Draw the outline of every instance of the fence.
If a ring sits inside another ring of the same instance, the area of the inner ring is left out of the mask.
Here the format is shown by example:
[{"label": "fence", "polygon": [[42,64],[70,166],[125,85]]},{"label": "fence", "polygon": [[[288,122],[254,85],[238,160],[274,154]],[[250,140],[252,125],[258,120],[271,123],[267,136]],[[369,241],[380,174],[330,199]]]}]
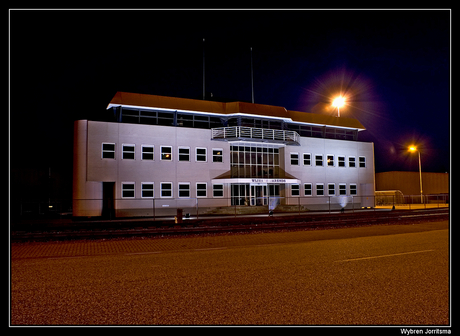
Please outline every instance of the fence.
[{"label": "fence", "polygon": [[311,211],[331,212],[342,211],[357,211],[363,208],[382,209],[420,209],[445,207],[449,206],[449,194],[440,195],[410,195],[402,196],[398,195],[342,196],[310,196],[288,197],[272,196],[247,198],[242,200],[237,198],[168,198],[116,199],[109,202],[99,199],[51,200],[44,201],[30,200],[22,200],[11,209],[11,222],[31,219],[35,219],[83,217],[103,217],[109,219],[128,217],[148,217],[157,219],[176,216],[178,209],[182,209],[184,216],[196,217],[205,216],[230,216],[268,214],[270,210],[275,214],[299,214]]},{"label": "fence", "polygon": [[229,139],[256,139],[278,141],[293,143],[298,144],[300,136],[296,131],[283,130],[269,129],[248,127],[238,126],[232,127],[212,128],[212,140]]}]

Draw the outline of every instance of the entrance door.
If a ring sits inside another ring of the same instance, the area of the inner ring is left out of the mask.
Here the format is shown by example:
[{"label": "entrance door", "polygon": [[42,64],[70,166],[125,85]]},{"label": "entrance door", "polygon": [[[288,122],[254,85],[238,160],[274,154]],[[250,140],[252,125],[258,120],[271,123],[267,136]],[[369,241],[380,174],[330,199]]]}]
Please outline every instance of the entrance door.
[{"label": "entrance door", "polygon": [[251,185],[251,205],[260,206],[269,204],[268,203],[267,198],[266,199],[267,191],[267,186],[265,185]]},{"label": "entrance door", "polygon": [[102,217],[110,219],[115,218],[114,200],[114,196],[115,182],[102,182],[103,184],[103,196],[102,213]]}]

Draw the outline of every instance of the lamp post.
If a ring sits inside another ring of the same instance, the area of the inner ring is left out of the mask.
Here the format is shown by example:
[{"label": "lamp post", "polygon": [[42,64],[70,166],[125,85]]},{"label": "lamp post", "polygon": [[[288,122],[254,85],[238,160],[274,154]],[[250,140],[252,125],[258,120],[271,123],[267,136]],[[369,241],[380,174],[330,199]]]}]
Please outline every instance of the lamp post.
[{"label": "lamp post", "polygon": [[420,151],[414,146],[410,146],[409,149],[410,152],[414,152],[416,151],[418,152],[419,164],[419,171],[420,183],[420,187],[421,203],[423,203],[423,197],[422,180],[421,162],[421,158]]},{"label": "lamp post", "polygon": [[340,117],[340,107],[344,106],[345,102],[345,98],[341,96],[335,98],[332,103],[332,106],[337,107],[338,113],[338,115],[336,116]]}]

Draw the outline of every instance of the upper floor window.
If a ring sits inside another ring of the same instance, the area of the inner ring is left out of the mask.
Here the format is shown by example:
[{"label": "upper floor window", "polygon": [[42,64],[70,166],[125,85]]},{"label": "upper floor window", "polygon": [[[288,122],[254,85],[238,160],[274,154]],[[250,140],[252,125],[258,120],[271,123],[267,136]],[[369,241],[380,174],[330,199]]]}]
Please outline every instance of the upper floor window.
[{"label": "upper floor window", "polygon": [[123,144],[122,147],[122,152],[123,150],[122,157],[124,159],[129,159],[134,160],[135,158],[135,145],[131,144]]},{"label": "upper floor window", "polygon": [[196,148],[196,161],[201,162],[206,162],[207,160],[207,149],[205,148]]},{"label": "upper floor window", "polygon": [[181,161],[190,161],[190,148],[186,147],[179,147],[178,152],[178,160]]},{"label": "upper floor window", "polygon": [[291,153],[290,156],[291,165],[299,165],[299,154],[297,153]]},{"label": "upper floor window", "polygon": [[142,147],[142,160],[153,160],[154,158],[154,146],[150,146],[144,145]]},{"label": "upper floor window", "polygon": [[109,159],[115,159],[115,143],[102,143],[102,158]]},{"label": "upper floor window", "polygon": [[349,167],[356,167],[356,164],[355,157],[349,157]]},{"label": "upper floor window", "polygon": [[170,146],[161,146],[161,160],[171,161],[172,159],[172,147]]},{"label": "upper floor window", "polygon": [[213,149],[213,162],[223,162],[223,150],[221,149]]},{"label": "upper floor window", "polygon": [[359,158],[359,167],[361,168],[365,168],[366,166],[366,158],[361,156]]},{"label": "upper floor window", "polygon": [[315,155],[315,165],[318,166],[323,166],[323,155]]}]

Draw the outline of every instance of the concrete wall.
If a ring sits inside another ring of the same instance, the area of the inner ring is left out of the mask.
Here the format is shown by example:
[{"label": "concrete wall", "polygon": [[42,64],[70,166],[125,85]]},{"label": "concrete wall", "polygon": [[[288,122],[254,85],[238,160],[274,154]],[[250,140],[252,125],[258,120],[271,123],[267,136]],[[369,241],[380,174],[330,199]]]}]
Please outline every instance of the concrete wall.
[{"label": "concrete wall", "polygon": [[[302,181],[300,188],[300,195],[304,196],[304,183],[312,183],[313,191],[313,196],[316,196],[315,183],[324,183],[324,195],[328,196],[327,183],[335,183],[335,187],[336,195],[339,196],[339,184],[346,184],[347,188],[347,195],[349,195],[349,184],[357,184],[357,196],[373,196],[375,188],[374,171],[374,154],[373,143],[317,138],[302,137],[300,141],[301,146],[288,146],[285,150],[285,170],[289,173]],[[299,153],[299,165],[291,165],[290,158],[290,153]],[[307,166],[303,165],[303,153],[311,153],[311,165]],[[323,154],[323,166],[319,167],[315,165],[315,154]],[[359,168],[359,157],[363,155],[366,159],[366,168]],[[327,166],[327,155],[334,155],[334,166]],[[339,156],[345,156],[345,167],[339,167],[338,160]],[[356,167],[349,167],[349,157],[355,157],[355,161]],[[373,201],[368,204],[363,204],[363,206],[373,206]],[[296,202],[296,200],[291,200],[291,203]],[[289,189],[287,195],[291,194]]]},{"label": "concrete wall", "polygon": [[[400,190],[405,195],[420,195],[420,177],[419,172],[392,171],[388,172],[377,173],[375,178],[376,180],[376,190],[382,191],[385,190]],[[422,178],[423,194],[427,195],[430,194],[436,194],[449,193],[449,173],[436,173],[422,172]]]},{"label": "concrete wall", "polygon": [[[141,182],[154,182],[154,198],[160,198],[160,182],[173,182],[173,198],[178,198],[178,182],[190,182],[190,197],[196,197],[196,182],[207,182],[207,197],[212,197],[212,186],[211,179],[230,170],[229,143],[220,141],[211,141],[211,130],[133,124],[113,123],[80,120],[75,122],[74,137],[74,183],[73,198],[81,201],[74,201],[74,216],[100,216],[102,209],[102,201],[89,201],[89,199],[102,199],[102,182],[115,182],[115,208],[152,208],[152,199],[136,200],[122,199],[121,182],[135,182],[135,199],[141,199]],[[102,142],[116,143],[115,159],[103,159],[101,154]],[[135,160],[122,159],[122,144],[135,144]],[[142,145],[154,145],[154,160],[141,160]],[[190,147],[190,162],[178,162],[178,146]],[[196,146],[207,148],[207,162],[195,162],[195,150]],[[172,146],[172,161],[161,160],[160,146]],[[223,162],[212,162],[212,152],[213,148],[223,149]],[[173,201],[165,198],[157,205],[174,206]],[[227,205],[227,200],[213,200],[214,205]],[[231,195],[224,194],[224,198]],[[142,215],[152,215],[146,213]]]}]

